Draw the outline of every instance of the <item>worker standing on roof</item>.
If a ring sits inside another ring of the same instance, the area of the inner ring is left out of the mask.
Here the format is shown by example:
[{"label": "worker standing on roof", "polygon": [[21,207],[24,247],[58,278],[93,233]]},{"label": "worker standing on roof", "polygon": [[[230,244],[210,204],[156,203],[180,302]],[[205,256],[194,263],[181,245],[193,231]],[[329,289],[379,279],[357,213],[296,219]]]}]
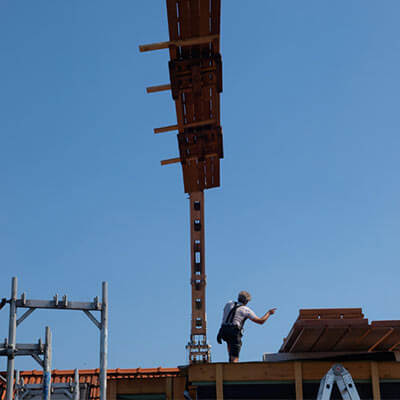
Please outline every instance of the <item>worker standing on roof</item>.
[{"label": "worker standing on roof", "polygon": [[269,317],[275,313],[276,308],[272,308],[260,318],[248,307],[246,305],[251,299],[251,295],[245,291],[241,291],[238,296],[238,302],[230,301],[224,306],[223,317],[221,327],[218,333],[217,340],[220,345],[223,339],[227,344],[229,356],[229,362],[238,362],[240,350],[242,345],[243,327],[246,320],[249,319],[256,323],[261,325],[265,323]]}]

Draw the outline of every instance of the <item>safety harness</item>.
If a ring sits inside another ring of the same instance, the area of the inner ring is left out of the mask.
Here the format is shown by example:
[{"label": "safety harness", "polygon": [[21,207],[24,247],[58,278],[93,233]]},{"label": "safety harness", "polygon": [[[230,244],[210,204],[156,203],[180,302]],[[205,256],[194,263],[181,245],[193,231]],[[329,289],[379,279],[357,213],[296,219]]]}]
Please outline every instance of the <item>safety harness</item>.
[{"label": "safety harness", "polygon": [[[229,326],[233,326],[233,320],[238,309],[239,308],[243,306],[244,305],[237,303],[239,302],[235,302],[234,307],[233,306],[228,315],[226,319],[222,325]],[[241,330],[243,327],[245,320],[244,318],[239,329]]]}]

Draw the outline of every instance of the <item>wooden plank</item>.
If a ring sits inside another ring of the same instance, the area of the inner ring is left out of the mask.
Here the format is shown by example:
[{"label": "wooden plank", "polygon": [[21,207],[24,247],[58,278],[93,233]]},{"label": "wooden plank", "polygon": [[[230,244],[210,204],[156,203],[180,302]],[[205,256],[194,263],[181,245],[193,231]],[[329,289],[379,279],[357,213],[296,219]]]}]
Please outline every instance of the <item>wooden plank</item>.
[{"label": "wooden plank", "polygon": [[[219,0],[212,0],[211,3],[211,33],[219,34],[220,32],[220,19],[221,1]],[[219,40],[214,40],[212,43],[212,50],[215,54],[219,53]]]},{"label": "wooden plank", "polygon": [[382,348],[385,337],[389,332],[388,333],[388,328],[379,327],[373,328],[371,327],[368,334],[366,335],[361,339],[355,343],[354,348],[356,350],[368,350],[373,349],[370,351],[373,351],[376,346],[374,345],[380,345],[382,342],[381,348]]},{"label": "wooden plank", "polygon": [[204,165],[204,171],[205,187],[208,188],[212,187],[213,183],[214,158],[206,158]]},{"label": "wooden plank", "polygon": [[212,0],[211,3],[211,32],[219,34],[220,32],[220,25],[221,5],[221,1],[219,0]]},{"label": "wooden plank", "polygon": [[396,343],[388,349],[390,350],[388,351],[393,351],[398,347],[400,346],[400,341]]},{"label": "wooden plank", "polygon": [[400,327],[400,320],[384,320],[380,321],[372,321],[371,324],[372,327]]},{"label": "wooden plank", "polygon": [[389,328],[389,329],[382,337],[377,340],[375,344],[371,346],[368,350],[368,352],[372,352],[375,348],[387,338],[394,332],[394,328]]},{"label": "wooden plank", "polygon": [[335,352],[327,351],[325,352],[303,352],[299,353],[287,352],[283,352],[267,354],[265,361],[270,362],[292,361],[307,360],[331,359],[344,356],[349,360],[350,356],[371,355],[366,351],[345,351]]},{"label": "wooden plank", "polygon": [[223,390],[223,364],[216,364],[216,392],[217,400],[222,400],[224,399]]},{"label": "wooden plank", "polygon": [[379,362],[379,375],[380,379],[400,379],[400,362],[394,361],[392,362]]},{"label": "wooden plank", "polygon": [[214,160],[214,179],[213,186],[216,187],[220,186],[220,161],[218,157],[217,156]]},{"label": "wooden plank", "polygon": [[283,342],[279,350],[279,352],[288,352],[292,346],[298,335],[303,328],[298,326],[296,322],[292,327],[289,333],[286,338],[283,339]]},{"label": "wooden plank", "polygon": [[[323,376],[327,373],[332,366],[332,361],[303,361],[302,365],[303,377],[303,381],[310,380],[321,380]],[[353,362],[340,362],[351,374],[354,380],[370,380],[370,361],[355,361]]]},{"label": "wooden plank", "polygon": [[[294,371],[290,362],[276,363],[224,363],[223,366],[224,382],[233,381],[267,381],[294,380]],[[216,370],[213,364],[194,364],[189,367],[189,381],[194,382],[216,382]]]},{"label": "wooden plank", "polygon": [[176,163],[178,163],[182,160],[179,158],[173,158],[169,159],[163,160],[160,162],[162,166]]},{"label": "wooden plank", "polygon": [[178,125],[169,125],[171,126],[167,126],[158,128],[154,128],[154,132],[155,134],[167,132],[174,131],[178,130]]},{"label": "wooden plank", "polygon": [[316,328],[305,328],[304,332],[299,340],[295,342],[295,346],[292,346],[291,351],[295,353],[298,352],[304,352],[311,351],[314,345],[316,344],[326,328],[324,326],[320,326]]},{"label": "wooden plank", "polygon": [[107,399],[110,400],[116,400],[117,396],[117,385],[118,381],[116,380],[108,380],[107,385]]},{"label": "wooden plank", "polygon": [[312,350],[317,352],[320,351],[329,351],[333,349],[338,341],[339,341],[348,330],[348,327],[342,327],[338,328],[330,328],[326,329],[326,330],[312,349]]},{"label": "wooden plank", "polygon": [[386,350],[393,351],[399,345],[400,341],[400,327],[396,326],[393,327],[394,330],[390,336],[388,337],[373,350],[375,351],[379,351]]},{"label": "wooden plank", "polygon": [[184,121],[184,125],[190,124],[196,121],[193,120],[194,112],[193,95],[192,91],[187,91],[186,93],[185,91],[185,96],[186,102],[185,100]]},{"label": "wooden plank", "polygon": [[199,36],[201,35],[200,30],[200,20],[201,22],[200,7],[199,0],[191,0],[189,1],[190,5],[190,20],[191,30],[192,28],[191,36]]},{"label": "wooden plank", "polygon": [[216,120],[214,119],[206,119],[208,120],[204,120],[193,122],[188,124],[184,124],[184,128],[198,127],[208,125],[212,125],[216,123]]},{"label": "wooden plank", "polygon": [[180,37],[178,34],[178,22],[179,24],[177,13],[177,1],[175,0],[167,0],[167,12],[168,18],[169,36],[171,41],[180,39]]},{"label": "wooden plank", "polygon": [[161,42],[143,45],[139,45],[140,52],[144,52],[157,50],[166,49],[172,46],[181,47],[186,47],[196,45],[205,44],[215,40],[219,39],[219,35],[209,35],[207,36],[195,37],[184,40],[180,40]]},{"label": "wooden plank", "polygon": [[[213,119],[210,120],[198,121],[185,124],[182,126],[185,128],[199,127],[202,126],[215,124],[216,121]],[[158,128],[154,128],[154,132],[155,134],[172,131],[175,131],[179,129],[179,127],[176,123],[176,125],[172,125]]]},{"label": "wooden plank", "polygon": [[144,45],[139,45],[139,50],[140,52],[155,51],[153,50],[167,49],[172,45],[173,41],[168,41],[166,42],[161,42]]},{"label": "wooden plank", "polygon": [[296,400],[303,400],[303,391],[302,372],[302,366],[301,362],[297,361],[294,364],[295,385],[296,395]]},{"label": "wooden plank", "polygon": [[185,400],[184,394],[186,382],[186,378],[184,376],[180,376],[178,377],[174,377],[173,380],[173,399],[176,400]]},{"label": "wooden plank", "polygon": [[155,393],[153,394],[160,393],[165,393],[165,384],[166,378],[153,378],[151,379],[129,379],[119,380],[118,385],[118,390],[117,394],[142,394]]},{"label": "wooden plank", "polygon": [[190,1],[186,0],[184,0],[180,2],[180,5],[179,10],[181,17],[180,15],[181,29],[181,35],[183,40],[187,39],[193,36],[192,31],[191,22],[191,14],[190,5],[191,7]]},{"label": "wooden plank", "polygon": [[201,0],[199,1],[200,5],[200,35],[208,35],[211,33],[210,30],[210,15],[209,4],[209,0]]},{"label": "wooden plank", "polygon": [[345,319],[303,319],[295,321],[295,325],[299,327],[313,328],[324,327],[338,328],[343,327],[368,327],[368,319],[355,319],[351,320]]},{"label": "wooden plank", "polygon": [[213,98],[212,117],[216,119],[217,123],[217,125],[220,125],[220,94],[218,93],[217,92],[215,88],[213,90],[212,88]]},{"label": "wooden plank", "polygon": [[372,361],[370,365],[371,367],[371,376],[372,386],[373,396],[373,400],[381,400],[380,390],[379,377],[378,365],[376,362]]},{"label": "wooden plank", "polygon": [[[229,363],[223,363],[223,375],[225,383],[236,381],[295,381],[293,361],[273,363],[275,362]],[[303,381],[314,380],[321,380],[332,366],[332,361],[314,361],[302,361],[302,377]],[[194,364],[189,367],[189,381],[196,382],[216,382],[216,370],[214,364]],[[354,380],[371,380],[371,372],[370,361],[344,361],[340,363],[351,373]],[[379,375],[380,379],[400,379],[400,363],[393,361],[383,361],[379,363]]]},{"label": "wooden plank", "polygon": [[368,324],[364,326],[360,327],[349,326],[347,332],[336,344],[332,350],[337,351],[352,351],[357,350],[358,347],[356,345],[359,339],[369,331]]},{"label": "wooden plank", "polygon": [[331,319],[352,318],[356,319],[363,318],[362,309],[360,308],[334,308],[330,309],[299,309],[299,315],[298,319]]},{"label": "wooden plank", "polygon": [[164,85],[159,85],[147,87],[146,90],[147,93],[153,93],[170,90],[171,89],[171,85],[169,84],[162,84]]},{"label": "wooden plank", "polygon": [[166,400],[173,400],[173,378],[171,377],[167,377],[165,381],[165,388]]},{"label": "wooden plank", "polygon": [[[180,0],[167,0],[167,11],[168,19],[169,35],[170,41],[181,40],[180,31],[180,24],[179,17],[177,13],[178,8]],[[169,50],[170,55],[170,59],[172,60],[178,57],[179,53],[178,48],[174,47],[170,47]]]},{"label": "wooden plank", "polygon": [[[283,352],[294,351],[292,352],[307,351],[311,350],[301,345],[301,349],[296,347],[294,343],[298,344],[300,339],[309,345],[312,346],[318,338],[315,338],[315,330],[320,330],[324,328],[338,330],[349,329],[349,333],[341,338],[339,336],[333,345],[337,351],[352,350],[358,350],[358,348],[350,348],[354,345],[355,341],[361,341],[360,336],[368,331],[368,319],[356,319],[352,320],[344,319],[298,319],[292,327],[288,335],[279,351]],[[302,329],[307,329],[307,333],[304,334],[304,338],[297,338]],[[317,351],[324,351],[328,350],[319,346]],[[314,342],[310,344],[312,337],[314,338]]]},{"label": "wooden plank", "polygon": [[304,334],[305,329],[303,328],[301,328],[301,329],[297,335],[297,336],[293,342],[293,343],[288,350],[288,352],[293,352],[293,351],[298,343],[301,339],[303,334]]}]

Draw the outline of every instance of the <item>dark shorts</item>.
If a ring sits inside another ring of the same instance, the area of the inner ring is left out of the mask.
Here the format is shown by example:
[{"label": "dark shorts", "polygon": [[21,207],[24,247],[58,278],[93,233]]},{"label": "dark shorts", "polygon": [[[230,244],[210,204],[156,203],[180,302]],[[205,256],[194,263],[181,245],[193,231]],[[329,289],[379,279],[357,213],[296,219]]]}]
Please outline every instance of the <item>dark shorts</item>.
[{"label": "dark shorts", "polygon": [[228,343],[230,349],[229,354],[232,357],[238,357],[241,349],[242,343],[242,334],[240,329],[235,325],[222,325],[221,330],[221,336],[224,341]]}]

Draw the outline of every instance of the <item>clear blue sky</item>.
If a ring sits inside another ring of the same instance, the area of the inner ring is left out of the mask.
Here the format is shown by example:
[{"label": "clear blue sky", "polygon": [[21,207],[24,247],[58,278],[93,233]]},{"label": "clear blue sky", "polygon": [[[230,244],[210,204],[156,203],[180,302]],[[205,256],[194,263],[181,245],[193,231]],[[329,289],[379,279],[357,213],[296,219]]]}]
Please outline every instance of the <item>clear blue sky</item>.
[{"label": "clear blue sky", "polygon": [[[214,361],[226,361],[225,348],[215,342],[223,305],[243,288],[253,294],[252,307],[258,315],[275,305],[279,312],[262,328],[248,322],[241,360],[260,360],[263,352],[276,352],[302,307],[362,307],[368,319],[399,319],[400,165],[399,107],[400,87],[400,2],[396,0],[280,0],[222,0],[221,33],[224,85],[221,108],[225,156],[222,162],[222,188],[206,191],[207,314]],[[109,367],[125,368],[185,365],[190,318],[188,202],[178,164],[160,168],[159,160],[178,155],[175,134],[153,135],[152,128],[176,123],[174,105],[169,92],[147,95],[144,87],[168,82],[168,51],[138,53],[138,45],[168,39],[165,2],[161,0],[14,1],[0,0],[0,262],[1,268],[0,297],[9,297],[11,276],[19,276],[20,293],[25,290],[30,298],[49,299],[57,292],[76,300],[89,300],[100,293],[102,280],[109,281],[110,305]],[[43,335],[46,323],[54,330],[54,368],[93,368],[98,366],[98,331],[82,313],[37,311],[17,329],[19,342],[31,342]],[[8,308],[0,311],[0,338],[8,335]],[[17,359],[17,369],[39,368],[31,359]]]}]

